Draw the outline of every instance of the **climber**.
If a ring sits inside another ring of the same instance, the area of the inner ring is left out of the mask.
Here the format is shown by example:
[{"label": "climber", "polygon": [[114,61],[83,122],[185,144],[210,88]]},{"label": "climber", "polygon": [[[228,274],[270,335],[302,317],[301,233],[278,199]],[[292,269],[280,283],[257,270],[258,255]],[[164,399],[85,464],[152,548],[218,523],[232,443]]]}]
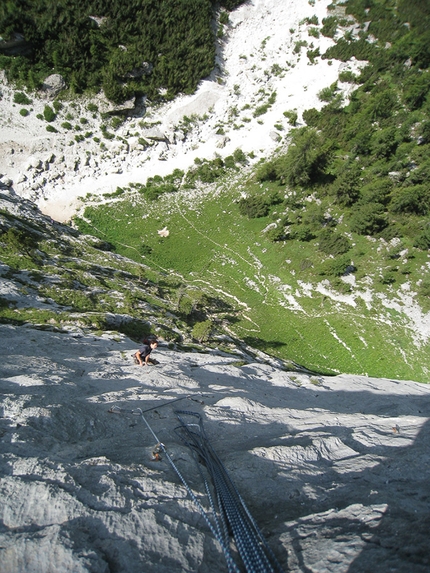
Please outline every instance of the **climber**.
[{"label": "climber", "polygon": [[141,348],[133,355],[135,364],[138,364],[142,366],[152,364],[154,365],[159,363],[150,357],[152,350],[158,347],[158,343],[156,339],[152,339],[147,341],[145,339]]}]

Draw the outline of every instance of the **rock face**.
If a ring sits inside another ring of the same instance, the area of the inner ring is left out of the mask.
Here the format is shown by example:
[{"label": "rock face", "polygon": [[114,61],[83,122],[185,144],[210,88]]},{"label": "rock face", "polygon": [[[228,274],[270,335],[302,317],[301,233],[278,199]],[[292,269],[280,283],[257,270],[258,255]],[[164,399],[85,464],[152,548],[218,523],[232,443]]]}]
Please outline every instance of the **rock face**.
[{"label": "rock face", "polygon": [[[416,383],[341,376],[329,378],[286,372],[262,363],[237,366],[234,358],[219,354],[181,353],[160,345],[156,352],[158,367],[135,367],[131,355],[136,346],[126,338],[43,331],[1,324],[0,371],[0,446],[2,475],[0,549],[2,573],[39,573],[43,571],[106,572],[110,571],[167,573],[228,571],[220,548],[164,452],[158,460],[156,443],[162,441],[170,457],[210,517],[204,486],[192,453],[176,436],[176,409],[201,413],[208,437],[284,571],[299,572],[377,572],[428,573],[430,558],[428,549],[430,456],[430,387]],[[13,296],[6,278],[2,286]]]}]

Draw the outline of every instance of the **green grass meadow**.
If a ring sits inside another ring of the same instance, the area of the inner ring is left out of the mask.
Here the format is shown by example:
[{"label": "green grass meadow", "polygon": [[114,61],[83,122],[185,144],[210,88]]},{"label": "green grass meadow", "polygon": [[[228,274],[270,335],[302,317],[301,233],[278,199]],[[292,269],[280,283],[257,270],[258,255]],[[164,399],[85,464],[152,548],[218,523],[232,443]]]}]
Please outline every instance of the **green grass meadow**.
[{"label": "green grass meadow", "polygon": [[[168,276],[178,277],[183,289],[203,291],[207,296],[221,298],[229,307],[219,319],[218,328],[222,331],[225,326],[230,334],[269,354],[319,373],[351,373],[428,382],[429,347],[414,341],[414,327],[404,314],[394,308],[388,308],[379,300],[382,295],[388,299],[396,298],[396,288],[408,278],[397,272],[395,285],[384,285],[377,279],[382,269],[392,264],[386,252],[364,237],[355,237],[351,257],[357,267],[355,286],[351,287],[340,280],[321,276],[318,271],[328,257],[317,250],[315,242],[285,241],[271,242],[263,231],[277,215],[250,219],[240,215],[238,207],[239,187],[212,187],[204,192],[186,190],[162,195],[155,201],[145,201],[134,191],[126,193],[113,202],[86,206],[83,218],[77,218],[76,223],[82,231],[113,243],[117,252]],[[413,261],[417,267],[425,265],[427,254]],[[169,230],[169,237],[160,237],[157,232],[165,227]],[[369,276],[373,285],[368,289]]]}]

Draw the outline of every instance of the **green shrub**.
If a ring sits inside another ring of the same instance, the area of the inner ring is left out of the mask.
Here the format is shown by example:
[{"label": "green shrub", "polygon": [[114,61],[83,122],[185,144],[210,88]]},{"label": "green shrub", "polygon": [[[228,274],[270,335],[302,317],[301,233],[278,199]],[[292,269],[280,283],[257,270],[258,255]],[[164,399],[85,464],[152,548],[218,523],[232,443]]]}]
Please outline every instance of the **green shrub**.
[{"label": "green shrub", "polygon": [[115,134],[109,132],[105,129],[106,130],[102,130],[102,136],[106,139],[111,140],[115,138]]},{"label": "green shrub", "polygon": [[403,99],[408,107],[412,110],[420,109],[423,106],[430,91],[430,73],[422,73],[412,72],[406,79],[403,86]]},{"label": "green shrub", "polygon": [[348,70],[340,72],[338,78],[340,82],[347,83],[352,83],[352,84],[356,83],[357,79],[353,72],[352,72]]},{"label": "green shrub", "polygon": [[201,343],[208,341],[210,337],[212,329],[212,323],[209,319],[205,321],[196,323],[192,330],[192,337],[196,340]]},{"label": "green shrub", "polygon": [[62,123],[61,122],[61,127],[67,130],[69,130],[73,129],[73,127],[71,123],[67,121],[66,121]]},{"label": "green shrub", "polygon": [[331,85],[331,86],[324,88],[318,92],[318,98],[322,101],[328,102],[332,101],[334,97],[335,97],[338,90],[337,82],[336,82]]},{"label": "green shrub", "polygon": [[320,51],[318,47],[316,49],[310,50],[307,51],[307,56],[311,63],[313,64],[315,63],[315,59],[320,56]]},{"label": "green shrub", "polygon": [[387,216],[384,206],[378,203],[366,203],[361,205],[357,205],[352,209],[351,214],[350,225],[351,231],[355,232],[361,235],[376,235],[386,227],[388,223]]},{"label": "green shrub", "polygon": [[16,103],[22,105],[30,105],[32,102],[25,93],[21,92],[15,92],[14,95],[13,99],[14,103]]},{"label": "green shrub", "polygon": [[47,125],[46,127],[46,131],[53,133],[58,133],[58,130],[52,125]]},{"label": "green shrub", "polygon": [[285,240],[288,238],[286,233],[283,227],[277,227],[269,230],[266,234],[266,236],[270,241],[275,242]]},{"label": "green shrub", "polygon": [[308,242],[314,239],[315,235],[310,226],[306,225],[295,225],[291,226],[289,235],[290,239],[294,239],[303,242]]},{"label": "green shrub", "polygon": [[289,124],[294,127],[297,125],[298,115],[296,111],[286,111],[282,113],[287,119]]},{"label": "green shrub", "polygon": [[321,34],[327,37],[334,38],[335,35],[337,31],[337,18],[334,16],[330,16],[328,17],[323,19],[322,22],[323,25],[321,29]]},{"label": "green shrub", "polygon": [[115,130],[123,124],[124,120],[125,119],[117,116],[114,116],[111,121],[111,125],[114,130]]},{"label": "green shrub", "polygon": [[244,165],[247,163],[247,158],[243,151],[239,148],[237,148],[233,153],[233,157],[235,162]]},{"label": "green shrub", "polygon": [[180,297],[180,299],[178,303],[178,311],[182,314],[186,316],[190,316],[192,313],[194,308],[194,304],[192,299],[189,296],[185,295]]},{"label": "green shrub", "polygon": [[232,169],[236,168],[236,163],[233,156],[231,155],[224,158],[224,164],[226,169]]},{"label": "green shrub", "polygon": [[360,203],[378,203],[383,205],[387,205],[389,203],[391,194],[393,189],[393,182],[389,178],[385,178],[381,177],[361,187],[360,192]]},{"label": "green shrub", "polygon": [[[317,127],[319,118],[320,118],[320,112],[314,108],[310,108],[312,109],[304,110],[302,114],[303,120],[309,127]],[[284,112],[284,116],[287,113],[289,112]]]},{"label": "green shrub", "polygon": [[43,114],[44,119],[48,122],[51,122],[55,120],[56,119],[56,115],[54,110],[48,105],[45,105],[44,109]]},{"label": "green shrub", "polygon": [[317,26],[319,23],[318,17],[315,14],[311,17],[307,17],[300,23]]},{"label": "green shrub", "polygon": [[270,206],[264,196],[254,195],[249,197],[240,199],[238,204],[240,214],[249,218],[256,218],[263,217],[267,216],[270,210]]},{"label": "green shrub", "polygon": [[322,264],[320,269],[319,274],[323,276],[333,276],[338,277],[344,275],[351,266],[351,258],[347,255],[343,255],[326,261]]},{"label": "green shrub", "polygon": [[415,242],[414,240],[413,246],[422,250],[426,250],[430,249],[430,227],[429,227],[416,237]]},{"label": "green shrub", "polygon": [[36,249],[38,246],[38,242],[36,237],[31,233],[26,230],[21,230],[13,228],[9,228],[6,232],[1,235],[1,240],[6,243],[9,248],[14,251],[22,251],[28,254],[32,249]]},{"label": "green shrub", "polygon": [[360,39],[355,41],[347,38],[340,38],[335,45],[329,48],[322,57],[325,59],[337,59],[347,63],[353,56],[358,60],[364,60],[368,61],[372,59],[373,54],[377,51],[377,47],[364,39]]},{"label": "green shrub", "polygon": [[354,163],[350,164],[345,162],[342,166],[337,177],[329,189],[330,194],[334,196],[337,203],[342,206],[350,206],[356,202],[360,196],[361,178],[362,173],[360,167]]},{"label": "green shrub", "polygon": [[257,218],[266,216],[269,214],[271,206],[277,205],[283,201],[278,192],[272,192],[266,195],[255,194],[245,198],[240,198],[238,205],[240,214],[249,218]]},{"label": "green shrub", "polygon": [[390,205],[390,209],[395,213],[401,213],[423,215],[427,215],[430,211],[430,183],[423,185],[417,185],[410,187],[398,188],[393,192]]},{"label": "green shrub", "polygon": [[257,168],[255,176],[257,181],[261,182],[268,181],[276,181],[278,178],[278,173],[276,165],[276,161],[269,162],[264,163]]},{"label": "green shrub", "polygon": [[63,105],[60,101],[56,100],[54,100],[53,105],[55,112],[57,113],[63,109]]},{"label": "green shrub", "polygon": [[334,232],[328,229],[324,229],[319,235],[319,250],[327,254],[337,256],[345,253],[350,250],[351,244],[348,238],[344,236]]},{"label": "green shrub", "polygon": [[87,105],[88,112],[89,111],[93,113],[99,112],[98,111],[98,106],[95,104],[91,102]]},{"label": "green shrub", "polygon": [[387,285],[393,284],[396,280],[396,276],[394,271],[392,269],[388,269],[383,272],[379,278],[379,282],[382,284]]},{"label": "green shrub", "polygon": [[220,24],[225,25],[227,25],[229,22],[229,15],[227,11],[223,10],[222,10],[220,14],[219,20]]},{"label": "green shrub", "polygon": [[20,115],[24,117],[28,116],[30,112],[27,109],[23,108],[19,111]]},{"label": "green shrub", "polygon": [[256,108],[253,113],[253,117],[255,118],[265,114],[269,110],[270,106],[267,102],[266,104],[261,105],[256,107]]},{"label": "green shrub", "polygon": [[430,278],[424,278],[421,283],[419,289],[419,293],[421,296],[430,297]]},{"label": "green shrub", "polygon": [[309,44],[305,41],[298,41],[295,43],[294,52],[294,53],[298,54],[301,52],[301,48],[306,46]]},{"label": "green shrub", "polygon": [[287,183],[292,186],[305,186],[317,182],[323,175],[333,152],[333,142],[326,139],[313,128],[304,127],[294,131],[291,142],[286,155],[282,161],[278,161],[277,166],[277,171],[279,176],[285,176]]}]

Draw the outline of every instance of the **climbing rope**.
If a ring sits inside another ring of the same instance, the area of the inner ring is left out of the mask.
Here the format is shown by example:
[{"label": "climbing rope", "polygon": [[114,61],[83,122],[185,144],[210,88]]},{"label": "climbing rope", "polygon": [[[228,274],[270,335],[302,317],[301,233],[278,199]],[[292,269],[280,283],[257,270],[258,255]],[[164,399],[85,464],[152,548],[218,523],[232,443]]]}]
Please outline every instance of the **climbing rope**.
[{"label": "climbing rope", "polygon": [[[168,404],[192,397],[187,395],[144,410],[140,408],[129,410],[113,406],[108,412],[113,413],[131,413],[140,416],[157,443],[155,459],[160,459],[158,455],[161,451],[183,484],[221,548],[225,557],[229,573],[240,573],[240,569],[234,561],[230,547],[230,539],[232,535],[238,552],[247,573],[284,573],[279,564],[225,468],[209,441],[205,432],[201,415],[195,412],[184,410],[179,410],[175,412],[180,424],[174,431],[190,449],[203,482],[210,507],[210,512],[206,511],[190,487],[180,471],[148,422],[144,414]],[[212,488],[202,468],[203,464],[210,479]],[[191,417],[193,422],[184,421],[185,416]]]},{"label": "climbing rope", "polygon": [[218,522],[215,519],[215,526],[211,521],[207,513],[195,495],[168,453],[163,443],[159,441],[157,436],[151,427],[141,411],[141,415],[142,419],[154,438],[158,443],[158,447],[159,447],[174,470],[182,482],[191,498],[196,505],[205,521],[216,539],[217,539],[225,556],[229,573],[240,573],[240,572],[232,557],[229,546],[226,542],[226,538],[221,533]]},{"label": "climbing rope", "polygon": [[[235,543],[247,573],[283,573],[279,564],[234,484],[230,478],[225,467],[212,447],[206,435],[200,414],[188,411],[177,411],[176,414],[181,425],[175,431],[183,441],[194,452],[196,460],[203,462],[211,479],[217,502],[217,512],[220,522],[218,529],[224,532],[223,540],[226,545],[228,539],[228,530],[231,530]],[[196,419],[198,423],[186,423],[183,416],[189,416]],[[205,486],[212,505],[214,505],[208,486]]]}]

